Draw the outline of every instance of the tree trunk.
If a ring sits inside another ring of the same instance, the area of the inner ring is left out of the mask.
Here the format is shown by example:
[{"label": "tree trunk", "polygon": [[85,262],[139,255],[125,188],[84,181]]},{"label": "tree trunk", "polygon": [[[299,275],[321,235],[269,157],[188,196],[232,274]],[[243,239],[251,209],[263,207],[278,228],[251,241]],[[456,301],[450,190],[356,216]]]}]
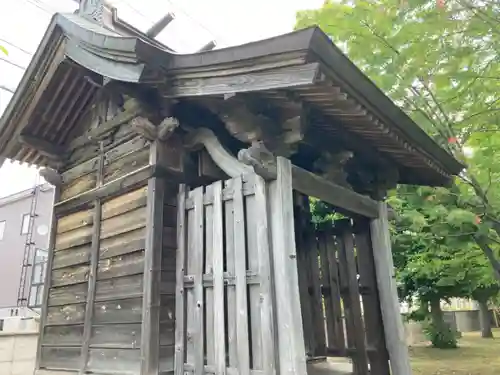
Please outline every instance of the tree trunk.
[{"label": "tree trunk", "polygon": [[440,305],[440,299],[433,299],[430,301],[432,326],[430,330],[430,339],[432,343],[433,347],[443,349],[451,349],[457,348],[457,343],[456,334],[455,330],[450,327],[445,321],[443,312]]},{"label": "tree trunk", "polygon": [[433,325],[440,331],[448,327],[444,320],[444,316],[443,312],[441,308],[440,301],[439,299],[434,299],[430,301],[431,313],[431,317]]},{"label": "tree trunk", "polygon": [[[495,278],[500,282],[500,263],[496,258],[494,254],[493,249],[490,247],[487,239],[483,237],[477,236],[475,236],[475,240],[476,242],[488,259],[493,269]],[[499,227],[499,231],[500,233],[500,229]]]},{"label": "tree trunk", "polygon": [[482,338],[493,338],[492,326],[491,321],[491,317],[489,313],[489,310],[487,301],[481,300],[483,301],[478,300],[480,316],[481,334]]}]

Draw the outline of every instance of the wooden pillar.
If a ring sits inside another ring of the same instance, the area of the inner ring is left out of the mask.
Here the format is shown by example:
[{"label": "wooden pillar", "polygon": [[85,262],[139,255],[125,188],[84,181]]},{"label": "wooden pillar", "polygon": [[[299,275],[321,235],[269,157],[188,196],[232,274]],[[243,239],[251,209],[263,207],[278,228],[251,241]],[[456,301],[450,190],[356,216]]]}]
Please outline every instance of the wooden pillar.
[{"label": "wooden pillar", "polygon": [[[92,236],[90,254],[90,259],[88,285],[83,335],[83,340],[81,352],[81,360],[80,369],[81,373],[85,373],[89,356],[90,341],[91,339],[94,308],[97,276],[98,269],[101,225],[102,202],[99,198],[94,200],[93,207],[93,221]],[[103,148],[103,143],[100,141],[99,148],[99,152],[96,176],[96,186],[100,188],[103,184],[104,153]]]},{"label": "wooden pillar", "polygon": [[369,220],[363,218],[355,219],[355,239],[357,255],[357,261],[359,269],[359,286],[362,297],[368,354],[371,375],[390,375],[390,371],[383,327],[379,295],[377,287],[375,267],[373,257],[373,252],[370,234]]},{"label": "wooden pillar", "polygon": [[378,290],[380,298],[382,316],[387,347],[389,354],[392,375],[411,375],[411,369],[408,350],[406,343],[403,322],[401,317],[392,256],[389,228],[387,204],[380,201],[379,206],[379,218],[371,220],[370,226]]},{"label": "wooden pillar", "polygon": [[[163,178],[153,177],[148,180],[147,195],[146,227],[145,240],[143,295],[143,307],[141,341],[141,375],[156,375],[159,371],[160,343],[160,295],[163,231],[165,182]],[[149,165],[157,165],[158,148],[163,146],[157,140],[151,144]]]},{"label": "wooden pillar", "polygon": [[273,263],[272,271],[274,278],[276,305],[276,316],[278,337],[279,367],[279,375],[302,375],[307,374],[306,363],[306,356],[304,342],[297,267],[297,257],[295,243],[292,186],[291,162],[285,158],[277,157],[277,179],[269,183],[269,197]]}]

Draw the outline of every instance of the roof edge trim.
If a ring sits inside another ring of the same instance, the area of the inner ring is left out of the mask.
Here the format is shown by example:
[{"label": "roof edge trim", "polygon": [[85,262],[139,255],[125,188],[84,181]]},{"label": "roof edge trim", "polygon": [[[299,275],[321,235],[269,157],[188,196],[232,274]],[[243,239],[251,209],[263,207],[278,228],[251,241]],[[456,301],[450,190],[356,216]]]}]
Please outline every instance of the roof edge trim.
[{"label": "roof edge trim", "polygon": [[[424,155],[440,164],[452,175],[457,175],[466,167],[440,146],[382,91],[379,87],[357,67],[348,58],[330,39],[321,29],[317,28],[312,40],[311,49],[333,72],[332,62],[335,66],[336,78],[345,85],[345,89],[353,90],[353,97],[362,102],[366,103],[368,108],[380,119],[387,122],[396,129]],[[388,112],[382,113],[382,108],[386,108]]]}]

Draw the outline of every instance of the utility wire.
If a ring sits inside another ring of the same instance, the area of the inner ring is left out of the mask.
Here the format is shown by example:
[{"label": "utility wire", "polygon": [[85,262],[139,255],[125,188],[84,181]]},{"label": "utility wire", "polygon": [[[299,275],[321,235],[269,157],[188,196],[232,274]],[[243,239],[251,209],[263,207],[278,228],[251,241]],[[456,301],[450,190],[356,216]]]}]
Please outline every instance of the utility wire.
[{"label": "utility wire", "polygon": [[53,12],[44,7],[43,5],[47,5],[48,4],[44,4],[37,2],[36,2],[32,0],[24,0],[25,2],[34,6],[46,13],[52,16]]},{"label": "utility wire", "polygon": [[1,84],[0,85],[0,90],[3,90],[8,92],[12,94],[14,94],[15,90],[12,89],[5,86]]},{"label": "utility wire", "polygon": [[1,38],[0,37],[0,42],[7,44],[24,53],[30,56],[32,56],[34,53],[27,50],[5,39]]},{"label": "utility wire", "polygon": [[2,56],[0,56],[0,61],[2,61],[6,62],[6,63],[18,68],[22,70],[24,70],[27,68],[23,66],[11,61],[7,59]]}]

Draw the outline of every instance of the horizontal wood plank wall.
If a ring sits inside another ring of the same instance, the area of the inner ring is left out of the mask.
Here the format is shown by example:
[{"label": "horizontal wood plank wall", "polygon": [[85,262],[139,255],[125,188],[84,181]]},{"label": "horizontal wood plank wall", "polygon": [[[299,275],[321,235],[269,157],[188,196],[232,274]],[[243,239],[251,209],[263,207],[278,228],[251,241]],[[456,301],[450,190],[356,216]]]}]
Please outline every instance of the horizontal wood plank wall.
[{"label": "horizontal wood plank wall", "polygon": [[[99,220],[94,201],[92,204],[69,214],[57,216],[55,220],[55,239],[51,265],[47,270],[49,277],[46,318],[43,322],[40,340],[39,364],[41,368],[80,371],[82,364],[81,360],[84,337],[84,328],[89,286],[88,282],[91,268],[90,264],[95,220]],[[64,200],[96,187],[99,173],[98,159],[96,164],[82,176],[76,176],[72,179],[66,179],[60,189],[60,200]]]},{"label": "horizontal wood plank wall", "polygon": [[[38,367],[51,370],[81,371],[83,365],[91,373],[138,374],[140,370],[143,296],[144,256],[146,228],[147,180],[143,179],[103,197],[98,201],[74,201],[69,209],[56,210],[54,248],[51,252],[48,273],[47,294],[42,321]],[[73,199],[112,180],[118,180],[131,173],[149,165],[149,143],[133,133],[126,123],[103,146],[101,150],[94,144],[88,144],[73,151],[69,158],[70,162],[62,174],[63,180],[59,201]],[[99,230],[97,236],[92,234],[95,227]],[[102,178],[97,174],[102,165]],[[94,243],[95,255],[91,256]],[[101,210],[97,215],[95,209]]]},{"label": "horizontal wood plank wall", "polygon": [[199,187],[189,192],[186,197],[181,191],[178,207],[185,207],[185,215],[180,215],[177,278],[183,284],[177,288],[176,352],[175,374],[190,372],[200,375],[210,372],[220,374],[273,374],[275,370],[275,361],[271,274],[268,236],[266,183],[259,177],[253,175],[246,177],[238,177],[224,183],[220,181],[206,187]]}]

